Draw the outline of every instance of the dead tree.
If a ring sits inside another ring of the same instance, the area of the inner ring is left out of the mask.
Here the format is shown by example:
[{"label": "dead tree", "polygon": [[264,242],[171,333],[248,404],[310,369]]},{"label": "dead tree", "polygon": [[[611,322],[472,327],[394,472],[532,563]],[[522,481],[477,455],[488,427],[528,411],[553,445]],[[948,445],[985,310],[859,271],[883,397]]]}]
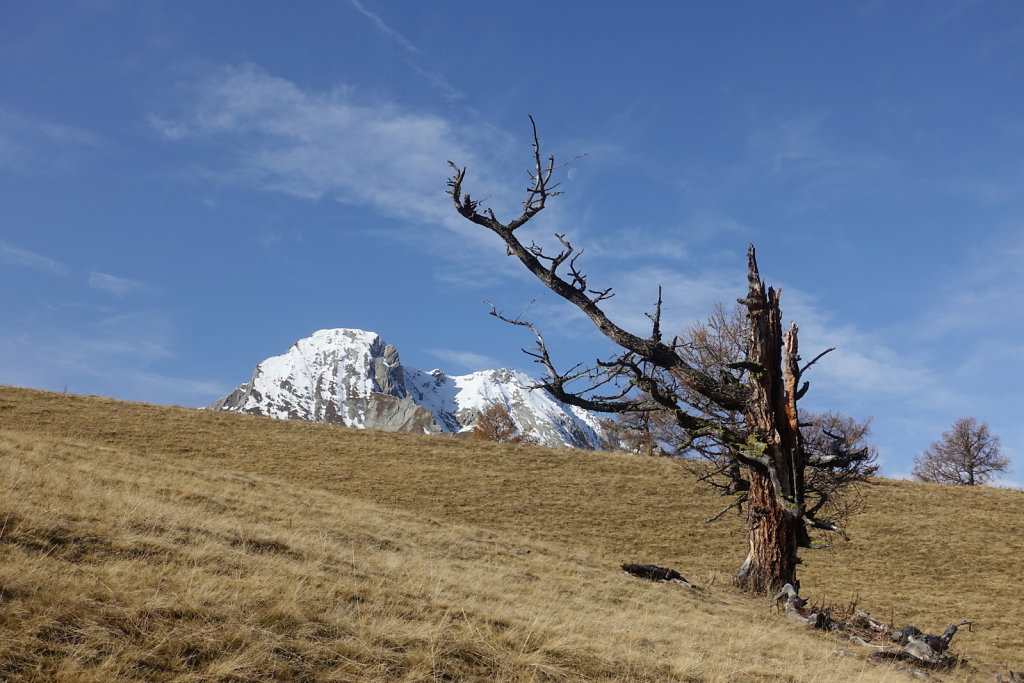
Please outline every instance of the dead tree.
[{"label": "dead tree", "polygon": [[[800,425],[805,455],[813,462],[843,456],[842,463],[832,467],[809,467],[804,482],[805,505],[813,518],[823,510],[833,522],[839,522],[858,509],[861,500],[857,494],[859,487],[877,472],[875,449],[868,442],[871,418],[859,421],[836,412],[810,413],[802,411]],[[730,501],[706,522],[714,522],[732,509],[743,513],[749,490],[749,482],[727,443],[722,443],[712,434],[693,440],[665,413],[627,414],[621,425],[628,428],[639,423],[647,431],[641,435],[648,441],[663,444],[682,466]],[[710,375],[720,374],[722,368],[741,367],[746,359],[748,332],[746,309],[737,305],[729,310],[719,302],[709,319],[691,325],[675,339],[675,349],[688,364]],[[724,410],[663,373],[659,373],[659,382],[670,384],[675,392],[684,396],[687,404],[728,427],[731,433],[745,434],[746,429],[742,413]],[[823,547],[828,544],[815,542],[815,547]],[[641,423],[639,416],[648,416]]]},{"label": "dead tree", "polygon": [[[458,213],[471,222],[495,233],[503,240],[508,255],[515,257],[547,287],[586,315],[603,335],[620,347],[622,352],[589,368],[578,365],[562,373],[556,369],[541,334],[527,321],[508,318],[492,307],[492,314],[510,323],[529,328],[536,336],[536,346],[526,352],[546,370],[540,385],[558,400],[592,411],[610,413],[666,411],[692,440],[711,435],[727,446],[730,458],[742,468],[748,482],[747,503],[748,554],[734,580],[739,587],[759,593],[774,593],[787,583],[797,585],[798,547],[810,546],[809,528],[836,530],[834,523],[815,517],[805,503],[806,471],[811,467],[839,467],[857,455],[843,452],[810,456],[804,452],[797,403],[808,389],[802,375],[817,359],[801,364],[795,323],[784,332],[778,291],[765,285],[760,276],[753,244],[748,249],[746,295],[739,300],[746,310],[748,329],[745,360],[721,368],[714,376],[692,365],[679,353],[675,340],[664,340],[661,329],[661,292],[651,317],[651,334],[642,337],[628,331],[609,318],[600,305],[614,295],[611,288],[595,288],[578,265],[579,253],[564,234],[555,234],[560,246],[555,252],[521,240],[518,231],[544,209],[549,199],[560,194],[554,174],[560,167],[553,156],[543,157],[533,118],[533,164],[521,214],[505,223],[463,189],[467,170],[449,161],[453,174],[448,181],[448,192]],[[695,405],[661,377],[669,377],[720,410],[735,412],[743,417],[744,430],[737,430]]]},{"label": "dead tree", "polygon": [[[788,583],[774,597],[790,618],[816,629],[846,632],[854,643],[876,650],[869,658],[874,661],[904,662],[922,668],[949,668],[956,664],[957,658],[947,653],[953,638],[962,626],[971,627],[971,621],[961,621],[950,625],[942,635],[926,634],[916,627],[909,625],[898,629],[875,618],[861,610],[851,609],[849,614],[841,618],[834,618],[829,609],[815,609],[799,596],[796,589]],[[880,639],[885,644],[877,644]]]}]

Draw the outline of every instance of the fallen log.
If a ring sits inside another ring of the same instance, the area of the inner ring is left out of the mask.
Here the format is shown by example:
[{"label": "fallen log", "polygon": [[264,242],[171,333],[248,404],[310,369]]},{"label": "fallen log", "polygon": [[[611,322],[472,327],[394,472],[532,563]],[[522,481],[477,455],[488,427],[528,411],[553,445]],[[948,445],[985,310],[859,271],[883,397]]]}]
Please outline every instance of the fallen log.
[{"label": "fallen log", "polygon": [[794,587],[787,583],[779,593],[773,598],[777,603],[785,597],[784,612],[791,618],[819,630],[833,631],[846,630],[847,625],[831,618],[831,610],[826,608],[816,611],[807,607],[807,601],[799,597]]},{"label": "fallen log", "polygon": [[704,592],[702,588],[688,581],[677,571],[670,568],[666,568],[651,564],[639,564],[627,563],[620,566],[627,574],[652,581],[661,582],[665,582],[683,586],[695,591]]},{"label": "fallen log", "polygon": [[[896,629],[860,610],[854,610],[851,621],[842,621],[832,618],[830,609],[815,610],[808,607],[807,601],[799,597],[797,590],[790,584],[786,584],[780,592],[773,597],[776,602],[785,601],[783,608],[788,617],[817,629],[849,632],[851,640],[861,645],[879,650],[868,658],[873,661],[906,662],[920,667],[936,669],[952,667],[959,660],[947,653],[952,640],[959,629],[965,625],[971,631],[971,621],[963,621],[950,625],[941,636],[928,634],[913,626]],[[875,638],[897,643],[900,647],[871,643]]]},{"label": "fallen log", "polygon": [[970,631],[972,626],[971,621],[962,621],[955,624],[951,624],[941,636],[925,634],[915,627],[907,626],[892,634],[893,640],[903,645],[903,651],[919,659],[935,664],[945,664],[944,660],[949,658],[945,655],[952,640],[959,628],[966,625]]}]

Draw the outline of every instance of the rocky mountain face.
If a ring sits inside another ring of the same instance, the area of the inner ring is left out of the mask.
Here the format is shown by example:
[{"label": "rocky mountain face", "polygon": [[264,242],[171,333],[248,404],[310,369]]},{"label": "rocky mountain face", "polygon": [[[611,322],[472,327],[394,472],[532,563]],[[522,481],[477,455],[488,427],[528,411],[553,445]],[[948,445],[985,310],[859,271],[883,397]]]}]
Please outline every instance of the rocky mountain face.
[{"label": "rocky mountain face", "polygon": [[397,350],[374,333],[354,329],[327,329],[295,342],[284,354],[266,359],[257,365],[251,379],[226,396],[209,405],[208,409],[263,415],[283,419],[297,419],[371,429],[422,433],[470,431],[482,411],[498,403],[503,404],[518,427],[543,445],[600,448],[601,433],[597,418],[587,411],[558,402],[542,390],[527,389],[535,381],[523,373],[506,369],[486,370],[462,376],[449,376],[439,370],[426,371],[402,366]]}]

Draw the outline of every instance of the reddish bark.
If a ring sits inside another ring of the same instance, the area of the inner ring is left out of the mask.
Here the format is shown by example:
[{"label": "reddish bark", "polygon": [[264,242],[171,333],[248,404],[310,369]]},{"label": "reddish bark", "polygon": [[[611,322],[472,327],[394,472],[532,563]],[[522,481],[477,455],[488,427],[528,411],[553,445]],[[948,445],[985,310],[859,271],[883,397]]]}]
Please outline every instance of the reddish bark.
[{"label": "reddish bark", "polygon": [[776,592],[788,583],[798,587],[796,573],[798,548],[807,537],[801,512],[803,508],[803,455],[796,402],[799,377],[797,329],[795,325],[783,336],[778,291],[765,287],[759,276],[755,252],[751,245],[748,255],[748,295],[744,302],[747,307],[751,337],[748,349],[748,360],[758,368],[750,376],[750,395],[745,412],[745,420],[754,438],[749,447],[754,451],[745,458],[749,472],[750,490],[748,496],[747,522],[749,546],[747,559],[733,581],[738,587],[758,593]]},{"label": "reddish bark", "polygon": [[767,474],[752,469],[750,473],[750,489],[748,497],[747,520],[749,548],[747,558],[734,579],[734,584],[744,590],[764,594],[779,591],[787,582],[797,587],[796,569],[798,564],[796,527],[791,513],[781,505],[773,483]]}]

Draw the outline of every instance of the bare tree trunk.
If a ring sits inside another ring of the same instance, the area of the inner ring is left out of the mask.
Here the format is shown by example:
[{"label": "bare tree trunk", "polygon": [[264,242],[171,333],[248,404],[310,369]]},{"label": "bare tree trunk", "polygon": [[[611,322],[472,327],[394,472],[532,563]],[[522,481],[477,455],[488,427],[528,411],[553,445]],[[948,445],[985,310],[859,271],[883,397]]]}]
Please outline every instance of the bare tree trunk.
[{"label": "bare tree trunk", "polygon": [[798,562],[797,553],[797,534],[791,513],[779,504],[779,498],[769,475],[753,470],[749,473],[750,487],[748,498],[747,518],[749,549],[747,557],[734,579],[734,584],[744,590],[767,595],[779,590],[787,583],[797,586],[796,571]]},{"label": "bare tree trunk", "polygon": [[796,577],[797,549],[807,535],[802,521],[803,491],[803,454],[796,403],[798,396],[799,362],[796,325],[783,336],[778,291],[766,287],[759,277],[754,250],[751,246],[748,256],[748,296],[743,302],[747,307],[750,326],[750,340],[747,360],[750,367],[750,395],[745,412],[745,420],[752,435],[741,456],[749,471],[750,490],[748,494],[747,522],[749,541],[748,557],[733,581],[739,588],[759,593],[775,593],[788,583],[798,588]]}]

